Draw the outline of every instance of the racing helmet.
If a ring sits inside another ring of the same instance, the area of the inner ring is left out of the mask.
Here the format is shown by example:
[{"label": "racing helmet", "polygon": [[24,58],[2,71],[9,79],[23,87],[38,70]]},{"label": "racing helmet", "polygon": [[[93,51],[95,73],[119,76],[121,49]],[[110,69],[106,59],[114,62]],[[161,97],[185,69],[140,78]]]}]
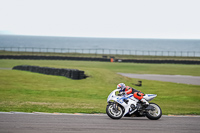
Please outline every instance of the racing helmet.
[{"label": "racing helmet", "polygon": [[118,87],[116,88],[122,91],[124,91],[126,87],[124,83],[120,83],[116,86]]}]

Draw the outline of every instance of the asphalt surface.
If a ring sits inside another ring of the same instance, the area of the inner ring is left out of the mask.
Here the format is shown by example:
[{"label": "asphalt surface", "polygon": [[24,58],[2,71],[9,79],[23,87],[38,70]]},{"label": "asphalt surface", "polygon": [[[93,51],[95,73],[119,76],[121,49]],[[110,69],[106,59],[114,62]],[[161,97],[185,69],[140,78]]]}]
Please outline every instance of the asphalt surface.
[{"label": "asphalt surface", "polygon": [[165,75],[149,74],[138,74],[122,73],[117,73],[123,76],[129,77],[132,78],[142,79],[153,80],[162,81],[169,82],[180,83],[185,84],[200,85],[200,76],[191,76],[175,75]]},{"label": "asphalt surface", "polygon": [[150,120],[145,117],[141,117],[139,118],[135,117],[127,118],[123,118],[119,120],[114,120],[109,118],[106,114],[98,115],[76,114],[77,115],[71,114],[45,114],[29,113],[31,114],[23,113],[4,113],[0,112],[0,133],[134,133],[132,132],[139,133],[146,133],[144,132],[153,133],[200,133],[200,117],[198,116],[193,117],[187,116],[180,117],[168,116],[163,116],[158,120]]}]

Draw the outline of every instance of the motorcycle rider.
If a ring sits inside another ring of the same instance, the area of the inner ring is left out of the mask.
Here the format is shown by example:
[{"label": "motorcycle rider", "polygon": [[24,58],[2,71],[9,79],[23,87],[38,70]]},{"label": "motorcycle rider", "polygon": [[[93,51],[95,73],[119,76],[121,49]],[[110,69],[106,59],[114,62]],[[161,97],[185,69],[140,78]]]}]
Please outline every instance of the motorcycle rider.
[{"label": "motorcycle rider", "polygon": [[131,87],[127,86],[123,83],[119,83],[117,86],[117,89],[121,90],[119,91],[122,95],[124,93],[128,95],[130,94],[134,94],[132,95],[139,100],[145,105],[149,105],[148,101],[147,101],[143,98],[144,94],[143,92],[142,94],[142,92],[135,89]]}]

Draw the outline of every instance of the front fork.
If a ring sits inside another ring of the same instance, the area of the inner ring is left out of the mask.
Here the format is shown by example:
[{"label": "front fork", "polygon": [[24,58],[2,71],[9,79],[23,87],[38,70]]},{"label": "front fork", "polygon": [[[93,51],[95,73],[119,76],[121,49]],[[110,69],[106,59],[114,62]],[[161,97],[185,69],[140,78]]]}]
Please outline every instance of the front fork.
[{"label": "front fork", "polygon": [[108,104],[112,104],[113,106],[113,110],[117,113],[119,111],[118,108],[119,104],[116,102],[111,102]]},{"label": "front fork", "polygon": [[113,103],[113,108],[116,113],[118,112],[118,103],[114,102],[116,103]]}]

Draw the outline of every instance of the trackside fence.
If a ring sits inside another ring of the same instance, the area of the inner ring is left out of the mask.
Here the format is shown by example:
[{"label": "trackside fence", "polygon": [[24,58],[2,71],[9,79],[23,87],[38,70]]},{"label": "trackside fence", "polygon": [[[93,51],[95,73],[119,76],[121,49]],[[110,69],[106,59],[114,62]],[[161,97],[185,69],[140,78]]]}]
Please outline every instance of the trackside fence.
[{"label": "trackside fence", "polygon": [[0,47],[0,53],[9,52],[25,52],[34,53],[61,53],[86,54],[94,54],[111,55],[129,55],[152,56],[165,56],[190,57],[200,57],[200,51],[146,51],[136,50],[118,49],[80,49],[62,48],[45,48],[27,47]]}]

